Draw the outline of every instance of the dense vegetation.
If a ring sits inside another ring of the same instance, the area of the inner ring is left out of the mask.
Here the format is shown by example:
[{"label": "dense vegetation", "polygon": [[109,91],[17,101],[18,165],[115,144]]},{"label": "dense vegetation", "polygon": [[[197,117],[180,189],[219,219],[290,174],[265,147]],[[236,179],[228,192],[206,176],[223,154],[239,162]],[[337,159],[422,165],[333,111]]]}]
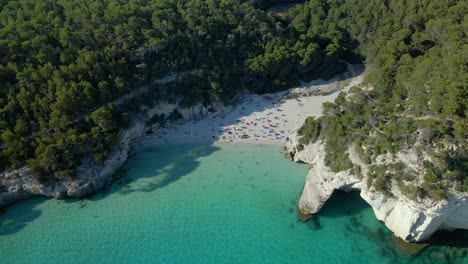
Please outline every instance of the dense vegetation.
[{"label": "dense vegetation", "polygon": [[[247,89],[257,92],[267,92],[286,87],[306,74],[323,73],[328,76],[334,75],[339,59],[353,57],[353,48],[338,28],[317,32],[305,32],[300,23],[279,18],[261,8],[271,5],[274,1],[158,0],[78,0],[14,0],[0,2],[0,169],[18,167],[27,163],[45,179],[61,178],[73,175],[77,166],[85,162],[102,162],[112,149],[121,127],[126,126],[138,108],[138,103],[132,102],[117,105],[113,103],[119,97],[172,72],[186,72],[174,85],[165,88],[165,96],[182,97],[184,106],[214,99],[228,101],[239,93]],[[152,87],[150,98],[161,99],[159,87]]]},{"label": "dense vegetation", "polygon": [[[349,169],[352,165],[346,153],[351,144],[355,144],[356,150],[364,161],[371,164],[367,183],[389,196],[393,184],[398,184],[402,192],[410,197],[430,197],[436,199],[445,199],[449,191],[468,192],[468,69],[467,20],[468,7],[465,1],[406,1],[402,0],[386,1],[327,1],[313,0],[300,7],[295,8],[290,14],[293,23],[297,24],[300,32],[308,31],[323,32],[336,28],[343,35],[347,34],[360,43],[359,49],[366,58],[366,62],[375,68],[368,78],[368,85],[353,88],[348,97],[343,93],[332,103],[324,104],[324,116],[318,120],[309,119],[299,131],[303,136],[301,143],[314,142],[319,138],[326,141],[326,161],[334,171]],[[424,161],[424,175],[407,168],[400,162],[387,163],[376,165],[376,158],[381,154],[394,154],[412,148],[416,150]]]},{"label": "dense vegetation", "polygon": [[[415,146],[430,157],[422,183],[414,185],[408,183],[419,181],[416,173],[398,163],[371,166],[368,181],[377,189],[388,194],[394,181],[409,195],[444,198],[449,187],[468,192],[467,107],[467,63],[466,23],[467,5],[462,1],[368,0],[311,0],[289,10],[286,16],[278,17],[264,10],[281,0],[220,1],[206,0],[42,0],[0,1],[0,169],[17,167],[28,164],[45,180],[73,176],[77,167],[84,162],[103,162],[112,149],[122,127],[128,126],[144,99],[161,100],[181,98],[183,106],[214,100],[229,101],[242,91],[271,92],[288,86],[307,76],[331,76],[337,72],[340,59],[355,63],[364,56],[368,65],[374,69],[368,80],[370,86],[352,89],[350,96],[340,95],[335,102],[326,104],[323,117],[319,119],[310,118],[300,132],[306,136],[300,142],[304,144],[321,138],[326,140],[327,162],[334,172],[353,167],[345,152],[353,142],[363,160],[372,164],[379,154],[397,152]],[[116,99],[173,72],[183,72],[176,82],[165,86],[151,85],[150,93],[137,100],[116,104]],[[164,117],[156,116],[157,122],[165,122]],[[170,119],[178,118],[175,111]]]}]

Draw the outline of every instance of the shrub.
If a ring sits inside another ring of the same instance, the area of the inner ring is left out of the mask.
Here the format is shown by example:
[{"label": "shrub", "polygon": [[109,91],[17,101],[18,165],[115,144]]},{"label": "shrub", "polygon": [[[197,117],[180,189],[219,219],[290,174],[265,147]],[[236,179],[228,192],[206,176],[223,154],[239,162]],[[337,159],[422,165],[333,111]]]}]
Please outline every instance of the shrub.
[{"label": "shrub", "polygon": [[320,134],[321,126],[320,121],[316,119],[314,118],[316,117],[307,117],[302,127],[298,129],[298,134],[302,136],[299,140],[299,143],[303,145],[307,145],[307,144],[316,142]]}]

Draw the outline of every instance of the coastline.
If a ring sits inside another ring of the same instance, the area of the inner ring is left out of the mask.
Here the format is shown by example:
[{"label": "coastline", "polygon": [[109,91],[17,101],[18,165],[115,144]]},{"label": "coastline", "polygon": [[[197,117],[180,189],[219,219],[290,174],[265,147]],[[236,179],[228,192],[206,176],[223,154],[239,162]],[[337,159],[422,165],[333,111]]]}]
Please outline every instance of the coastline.
[{"label": "coastline", "polygon": [[[340,172],[341,177],[334,177],[335,173],[330,173],[327,166],[317,166],[317,157],[322,156],[323,151],[308,145],[304,151],[296,151],[297,137],[295,132],[309,116],[321,117],[322,113],[322,103],[333,101],[341,91],[346,91],[362,82],[365,73],[355,74],[355,66],[348,65],[351,76],[343,81],[344,74],[327,81],[318,80],[297,88],[293,88],[279,93],[259,95],[255,94],[246,94],[233,106],[227,106],[217,103],[207,106],[199,104],[186,108],[181,108],[176,104],[162,103],[151,109],[141,107],[145,115],[134,119],[130,128],[122,130],[120,140],[114,151],[102,165],[84,165],[79,167],[75,178],[59,182],[39,183],[26,167],[0,174],[0,178],[4,185],[8,185],[8,191],[0,194],[0,207],[15,203],[17,201],[40,195],[61,199],[67,197],[82,197],[107,188],[116,178],[116,174],[121,167],[125,165],[130,156],[143,149],[165,145],[188,145],[192,144],[219,145],[231,144],[272,145],[285,147],[295,161],[301,160],[314,166],[307,177],[299,206],[304,214],[317,213],[334,191],[340,189],[347,191],[354,189],[362,189],[362,180],[356,178],[347,171]],[[383,208],[395,213],[400,211],[394,209],[396,203],[388,203],[387,197],[380,197],[377,202],[360,193],[373,208],[377,218],[383,221],[394,234],[407,241],[420,241],[426,239],[438,229],[439,225],[427,225],[430,221],[421,226],[421,221],[412,220],[428,216],[421,212],[421,206],[410,206],[405,202],[398,208],[406,210],[397,215],[404,215],[408,208],[419,208],[416,218],[411,217],[406,229],[402,231],[399,224],[395,226],[393,221],[388,221],[378,209]],[[181,118],[167,127],[160,127],[158,123],[151,125],[147,122],[157,115],[167,116],[177,110]],[[327,177],[335,178],[338,182],[325,180],[329,185],[310,189],[312,179],[316,181]],[[304,204],[313,204],[313,210],[304,210]],[[459,222],[460,215],[451,217]],[[456,210],[459,214],[464,215],[464,210]],[[325,197],[315,199],[318,193]],[[446,224],[445,228],[458,227]],[[379,194],[372,192],[373,197]],[[316,95],[323,93],[328,95]],[[363,193],[369,195],[369,191]],[[444,217],[443,212],[439,216]]]},{"label": "coastline", "polygon": [[[232,109],[224,109],[227,107],[221,107],[214,112],[207,115],[182,112],[183,121],[167,128],[161,128],[157,125],[150,128],[150,135],[145,135],[135,141],[136,150],[141,145],[175,144],[224,144],[241,143],[278,145],[284,146],[290,134],[303,124],[306,118],[310,116],[320,117],[322,113],[322,103],[327,102],[332,102],[341,91],[347,91],[352,87],[361,83],[364,75],[361,70],[359,75],[356,69],[363,66],[348,65],[348,71],[328,81],[318,80],[307,83],[303,86],[272,94],[245,94]],[[195,120],[189,115],[202,117]],[[315,94],[324,93],[327,95],[310,95]]]},{"label": "coastline", "polygon": [[[319,147],[307,146],[305,150],[299,152],[296,147],[298,139],[296,133],[297,129],[302,126],[306,118],[310,116],[318,117],[322,116],[322,104],[326,102],[332,102],[341,91],[347,92],[351,87],[361,84],[365,73],[356,76],[353,66],[349,65],[349,71],[354,77],[348,79],[346,85],[327,95],[310,95],[314,88],[323,92],[338,84],[337,80],[324,83],[320,81],[311,82],[310,86],[290,89],[279,93],[262,95],[250,94],[244,95],[240,103],[236,105],[229,111],[224,111],[219,115],[215,113],[211,116],[183,122],[172,127],[152,130],[152,135],[142,137],[135,142],[134,150],[138,151],[139,147],[148,147],[166,144],[174,145],[183,144],[239,144],[272,145],[285,147],[293,160],[307,163],[313,166],[306,179],[304,189],[298,205],[302,213],[309,214],[317,213],[335,190],[359,190],[362,198],[372,207],[377,218],[383,222],[398,237],[407,242],[419,242],[427,239],[439,229],[467,229],[463,221],[467,212],[466,208],[467,200],[463,197],[452,197],[448,203],[429,201],[418,204],[401,197],[393,198],[382,195],[373,189],[369,190],[361,177],[354,175],[348,170],[337,173],[331,172],[324,160],[324,149]],[[353,160],[357,165],[363,162]],[[364,165],[363,170],[368,170]]]},{"label": "coastline", "polygon": [[[132,152],[136,152],[144,146],[154,146],[160,144],[231,144],[236,143],[284,145],[288,139],[289,133],[301,125],[308,116],[321,116],[322,103],[335,100],[340,91],[346,91],[363,80],[364,65],[348,65],[348,71],[327,81],[321,80],[315,80],[309,83],[303,83],[301,87],[293,88],[278,93],[261,95],[253,94],[244,94],[234,106],[228,106],[215,102],[209,106],[199,104],[186,108],[182,108],[176,103],[162,102],[153,108],[141,107],[142,113],[132,120],[130,127],[121,131],[119,140],[110,156],[101,164],[85,164],[77,168],[77,176],[62,181],[46,182],[39,182],[26,166],[13,170],[5,171],[0,173],[0,180],[4,190],[0,195],[0,208],[34,196],[45,196],[60,199],[68,197],[83,197],[107,187],[113,181],[115,173],[125,164]],[[168,116],[176,111],[180,114],[180,119],[174,122],[168,128],[162,128],[156,123],[151,125],[147,123],[158,115]],[[234,131],[229,140],[223,140],[223,135],[218,133],[225,132],[224,127],[230,127],[229,131]],[[249,138],[237,137],[242,133],[247,134]],[[251,123],[257,118],[257,126]],[[251,124],[247,126],[241,122]]]}]

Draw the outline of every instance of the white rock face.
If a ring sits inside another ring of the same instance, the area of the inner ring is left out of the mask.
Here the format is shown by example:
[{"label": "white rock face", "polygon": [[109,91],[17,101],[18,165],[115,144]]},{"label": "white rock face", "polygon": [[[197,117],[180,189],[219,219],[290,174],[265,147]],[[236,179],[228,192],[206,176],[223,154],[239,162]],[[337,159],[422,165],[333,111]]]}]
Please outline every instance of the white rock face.
[{"label": "white rock face", "polygon": [[316,143],[306,146],[304,150],[300,152],[296,155],[295,160],[299,160],[310,164],[313,166],[308,173],[306,182],[299,203],[299,208],[301,212],[308,214],[313,214],[317,213],[331,196],[335,190],[342,190],[349,191],[353,189],[360,189],[361,184],[361,180],[357,178],[348,171],[344,171],[337,173],[332,172],[324,163],[324,146],[318,140]]},{"label": "white rock face", "polygon": [[433,233],[439,229],[468,229],[468,197],[463,197],[451,196],[447,201],[439,202],[434,202],[433,204],[419,203],[410,200],[403,197],[397,198],[390,198],[374,191],[362,190],[361,197],[371,205],[377,218],[385,223],[388,228],[393,231],[395,235],[407,241],[422,241],[428,239]]},{"label": "white rock face", "polygon": [[[367,186],[365,178],[350,174],[350,170],[333,173],[324,163],[325,153],[323,143],[319,141],[308,145],[302,150],[298,150],[299,143],[295,130],[289,137],[286,147],[294,161],[302,161],[312,165],[312,169],[308,173],[305,185],[298,205],[301,212],[305,214],[316,214],[331,196],[334,190],[342,190],[349,191],[353,189],[360,190],[361,197],[372,207],[377,219],[381,220],[395,235],[407,241],[413,242],[427,240],[437,229],[468,229],[468,196],[451,194],[446,201],[438,201],[426,200],[414,201],[407,198],[396,190],[393,197],[389,197]],[[358,157],[351,147],[349,153],[350,160],[356,165],[360,166],[363,175],[367,175],[368,167]],[[415,160],[407,157],[416,155],[400,154],[398,156],[412,162],[411,166],[415,166]]]},{"label": "white rock face", "polygon": [[127,160],[131,145],[132,140],[141,136],[145,130],[145,122],[136,120],[138,121],[133,122],[130,128],[121,132],[121,138],[119,144],[115,147],[114,151],[102,165],[96,165],[80,166],[77,170],[77,174],[73,180],[63,182],[64,188],[66,191],[66,196],[75,197],[80,197],[87,194],[98,191],[100,189],[110,180],[113,175]]}]

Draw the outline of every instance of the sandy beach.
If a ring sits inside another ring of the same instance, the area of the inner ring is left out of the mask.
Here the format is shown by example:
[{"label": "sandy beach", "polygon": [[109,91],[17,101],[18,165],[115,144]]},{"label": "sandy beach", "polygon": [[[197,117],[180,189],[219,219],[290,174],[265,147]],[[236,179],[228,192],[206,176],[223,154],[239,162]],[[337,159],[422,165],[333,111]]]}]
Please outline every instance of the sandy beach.
[{"label": "sandy beach", "polygon": [[[322,103],[331,102],[336,98],[340,91],[346,91],[363,81],[363,65],[349,65],[347,73],[343,76],[338,76],[328,81],[316,80],[309,83],[302,83],[300,87],[290,89],[279,93],[259,95],[255,94],[248,94],[243,96],[230,112],[218,115],[214,117],[191,121],[159,129],[153,134],[141,138],[138,143],[146,146],[162,144],[189,144],[212,143],[216,144],[237,143],[271,144],[280,145],[284,144],[290,132],[300,127],[308,116],[314,116],[318,117],[322,115]],[[331,89],[336,90],[340,89],[328,95],[307,96],[314,90],[326,91]]]}]

